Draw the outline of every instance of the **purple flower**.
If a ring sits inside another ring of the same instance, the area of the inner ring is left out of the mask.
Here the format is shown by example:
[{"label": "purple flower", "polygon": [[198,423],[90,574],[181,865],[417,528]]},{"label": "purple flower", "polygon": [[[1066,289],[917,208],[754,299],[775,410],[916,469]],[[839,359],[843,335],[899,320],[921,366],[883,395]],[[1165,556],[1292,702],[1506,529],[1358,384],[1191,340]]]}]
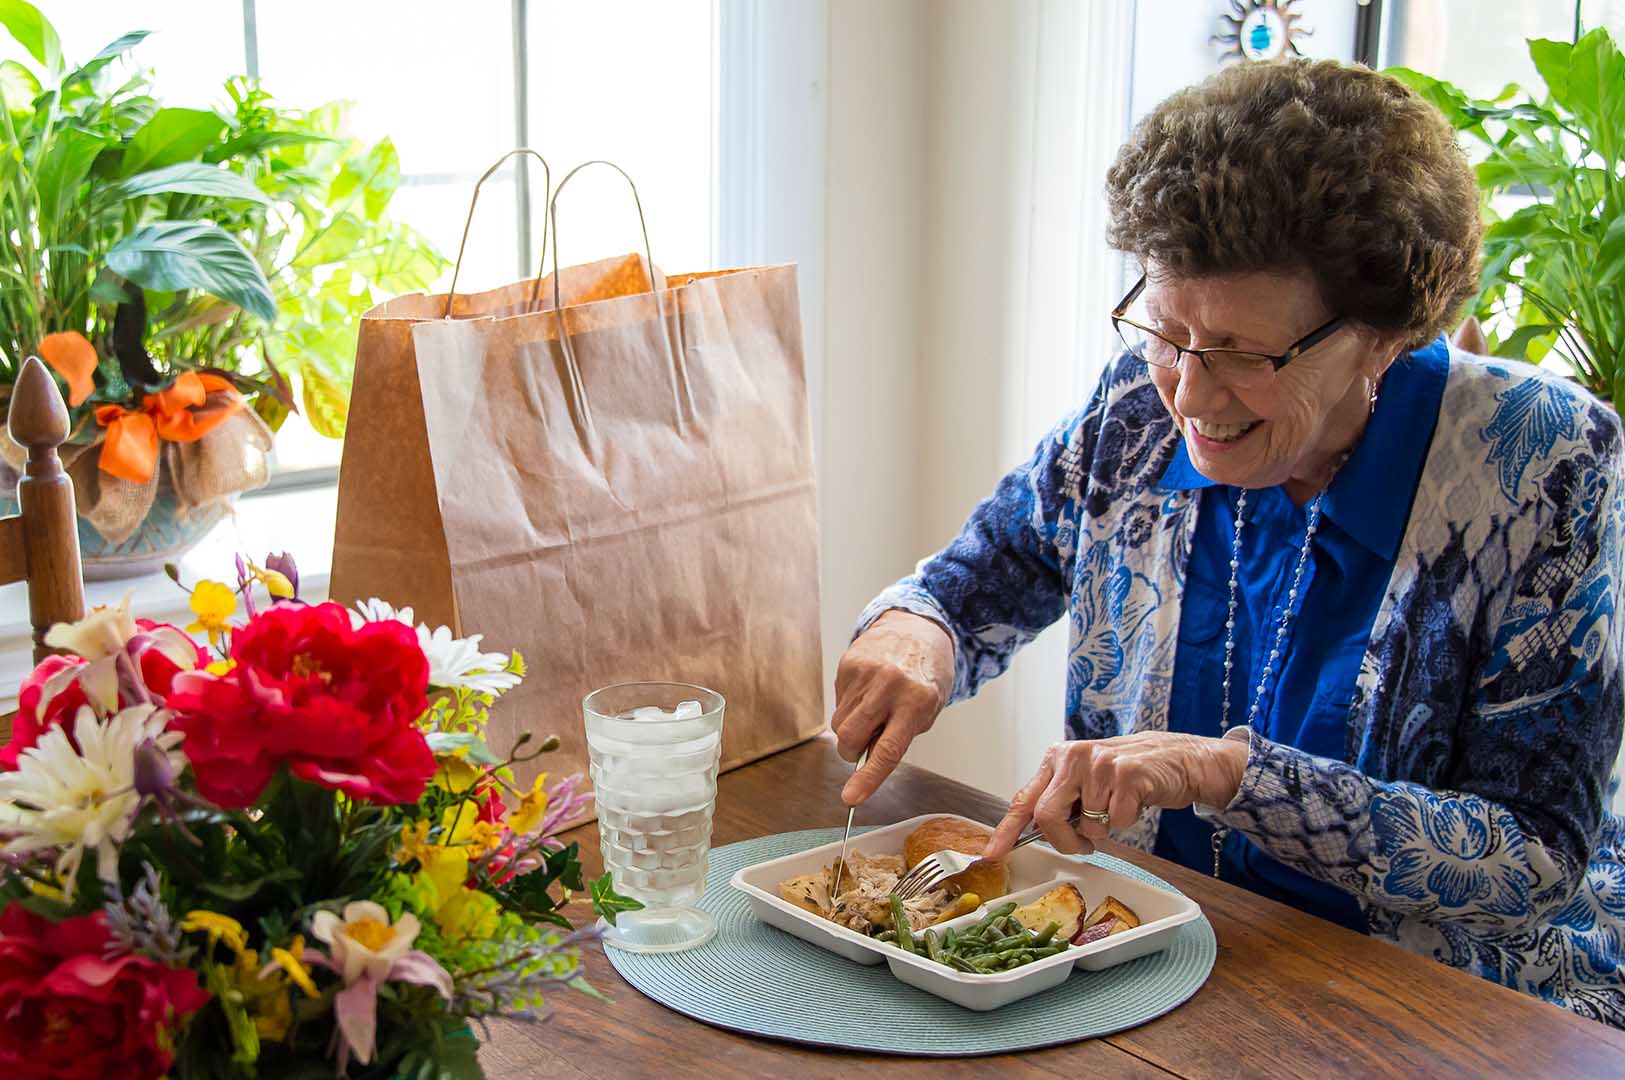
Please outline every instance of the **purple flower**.
[{"label": "purple flower", "polygon": [[298,598],[299,586],[299,575],[294,558],[288,552],[279,552],[267,556],[265,563],[265,568],[282,574],[292,586],[294,598]]}]

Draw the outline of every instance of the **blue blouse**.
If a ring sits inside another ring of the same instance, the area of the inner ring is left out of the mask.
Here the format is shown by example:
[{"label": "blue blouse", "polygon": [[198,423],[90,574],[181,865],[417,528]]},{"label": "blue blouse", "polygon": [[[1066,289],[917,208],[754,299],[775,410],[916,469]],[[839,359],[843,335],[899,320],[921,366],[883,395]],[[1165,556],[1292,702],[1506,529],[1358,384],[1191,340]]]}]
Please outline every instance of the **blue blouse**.
[{"label": "blue blouse", "polygon": [[[1363,438],[1328,490],[1277,671],[1264,691],[1257,730],[1267,738],[1323,758],[1350,762],[1349,717],[1359,670],[1407,522],[1448,376],[1448,350],[1442,338],[1392,364]],[[1195,469],[1181,440],[1158,486],[1164,491],[1200,490],[1200,506],[1186,579],[1169,710],[1169,730],[1208,736],[1220,735],[1225,629],[1237,490],[1216,484]],[[1249,491],[1240,555],[1230,714],[1232,728],[1246,724],[1264,657],[1273,646],[1307,525],[1307,507],[1297,507],[1280,487]],[[1222,849],[1221,877],[1271,898],[1362,932],[1368,927],[1352,894],[1283,865],[1239,832],[1229,832]],[[1213,826],[1188,808],[1163,813],[1154,853],[1211,873]]]}]

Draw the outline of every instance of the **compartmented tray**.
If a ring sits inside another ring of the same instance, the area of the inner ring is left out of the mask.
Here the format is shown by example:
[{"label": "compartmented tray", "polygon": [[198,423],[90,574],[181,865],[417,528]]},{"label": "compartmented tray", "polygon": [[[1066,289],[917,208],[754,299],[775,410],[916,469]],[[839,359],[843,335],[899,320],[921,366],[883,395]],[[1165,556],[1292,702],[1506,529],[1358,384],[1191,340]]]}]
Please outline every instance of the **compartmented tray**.
[{"label": "compartmented tray", "polygon": [[[779,897],[780,882],[828,866],[840,853],[838,842],[741,868],[732,878],[731,885],[746,896],[756,918],[856,963],[871,966],[885,962],[898,980],[970,1009],[986,1012],[1062,984],[1076,967],[1097,972],[1158,951],[1172,943],[1181,926],[1201,917],[1200,907],[1186,896],[1117,872],[1084,858],[1062,855],[1040,842],[1013,852],[1009,859],[1010,891],[1003,896],[986,898],[978,910],[938,925],[938,931],[975,924],[993,907],[1012,901],[1024,904],[1063,882],[1075,884],[1091,907],[1108,895],[1116,896],[1140,917],[1142,925],[1008,971],[985,975],[963,973],[821,918]],[[927,814],[854,836],[849,849],[871,855],[901,853],[904,838],[924,821],[957,815]]]}]

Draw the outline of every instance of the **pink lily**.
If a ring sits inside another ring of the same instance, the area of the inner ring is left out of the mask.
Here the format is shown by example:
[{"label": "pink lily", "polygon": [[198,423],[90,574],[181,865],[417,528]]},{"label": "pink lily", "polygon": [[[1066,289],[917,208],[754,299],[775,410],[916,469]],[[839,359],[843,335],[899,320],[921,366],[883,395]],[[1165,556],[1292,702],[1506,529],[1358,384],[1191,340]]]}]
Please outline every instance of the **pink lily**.
[{"label": "pink lily", "polygon": [[385,982],[397,981],[432,987],[449,1003],[453,989],[452,975],[428,954],[409,948],[421,929],[417,917],[406,912],[392,925],[386,909],[371,901],[353,901],[344,908],[343,918],[329,911],[318,912],[311,921],[312,935],[329,946],[330,955],[308,948],[301,959],[306,964],[339,973],[347,986],[334,997],[334,1008],[338,1031],[338,1068],[343,1073],[352,1052],[361,1064],[370,1064],[376,1051],[376,1012],[378,987]]}]

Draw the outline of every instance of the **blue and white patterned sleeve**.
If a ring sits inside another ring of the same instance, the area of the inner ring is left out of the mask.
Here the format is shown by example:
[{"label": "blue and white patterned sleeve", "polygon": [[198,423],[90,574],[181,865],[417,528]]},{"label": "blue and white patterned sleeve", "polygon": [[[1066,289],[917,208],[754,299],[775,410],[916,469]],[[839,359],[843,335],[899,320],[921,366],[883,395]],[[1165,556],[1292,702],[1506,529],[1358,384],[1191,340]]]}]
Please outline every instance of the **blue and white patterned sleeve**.
[{"label": "blue and white patterned sleeve", "polygon": [[[1622,514],[1617,425],[1609,425],[1587,453],[1555,462],[1542,483],[1548,516],[1531,554],[1500,596],[1507,603],[1482,630],[1482,659],[1438,791],[1412,782],[1380,780],[1340,761],[1317,757],[1242,730],[1230,734],[1250,738],[1248,760],[1239,794],[1222,810],[1198,807],[1203,816],[1248,835],[1266,852],[1310,876],[1340,886],[1376,908],[1496,936],[1528,930],[1553,917],[1581,887],[1607,808],[1609,778],[1621,741],[1625,620],[1620,619]],[[1460,633],[1442,619],[1439,626],[1407,626],[1409,634]]]},{"label": "blue and white patterned sleeve", "polygon": [[915,572],[880,593],[861,614],[854,638],[887,610],[900,609],[929,618],[944,627],[955,645],[956,673],[951,702],[967,698],[1007,668],[1015,652],[1066,612],[1072,557],[1057,546],[1057,535],[1075,536],[1078,493],[1104,409],[1108,375],[1085,408],[1070,415],[1044,437],[1029,460],[1003,477],[992,495],[978,505],[953,542],[920,563]]}]

